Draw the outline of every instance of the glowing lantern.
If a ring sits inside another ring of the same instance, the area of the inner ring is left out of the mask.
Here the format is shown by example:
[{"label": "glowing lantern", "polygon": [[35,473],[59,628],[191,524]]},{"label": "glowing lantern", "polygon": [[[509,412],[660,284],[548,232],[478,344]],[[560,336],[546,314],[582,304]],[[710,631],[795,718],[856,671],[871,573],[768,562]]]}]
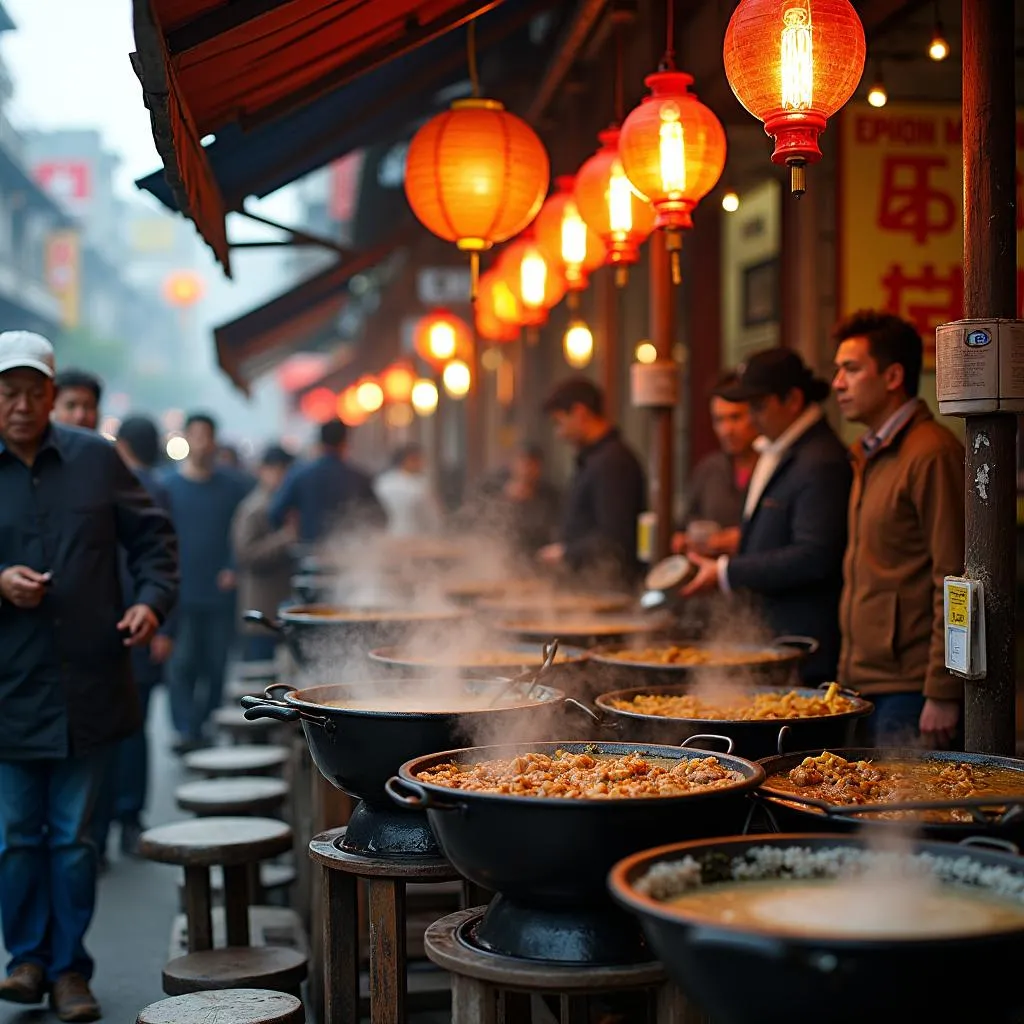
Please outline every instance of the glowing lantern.
[{"label": "glowing lantern", "polygon": [[519,334],[519,311],[518,304],[509,286],[498,274],[494,268],[482,274],[480,278],[474,313],[476,331],[479,336],[489,341],[504,343],[515,341]]},{"label": "glowing lantern", "polygon": [[434,413],[437,408],[439,397],[437,386],[430,380],[422,378],[415,382],[411,396],[411,402],[414,410],[418,415],[425,417]]},{"label": "glowing lantern", "polygon": [[424,361],[439,369],[448,361],[458,355],[467,353],[471,347],[471,337],[468,325],[460,318],[446,310],[438,309],[420,318],[417,323],[414,334],[414,349]]},{"label": "glowing lantern", "polygon": [[570,292],[581,291],[586,287],[589,274],[604,264],[607,254],[604,243],[594,230],[588,226],[580,214],[574,194],[575,178],[571,176],[561,176],[556,181],[557,191],[545,201],[534,223],[534,228],[538,243],[561,266]]},{"label": "glowing lantern", "polygon": [[337,415],[347,426],[356,427],[365,422],[369,415],[359,402],[357,386],[350,386],[342,392],[337,401]]},{"label": "glowing lantern", "polygon": [[164,281],[163,292],[165,300],[172,306],[180,308],[186,308],[196,304],[202,296],[204,290],[202,278],[196,272],[183,270],[171,273]]},{"label": "glowing lantern", "polygon": [[414,418],[414,414],[410,405],[403,403],[389,406],[386,412],[386,422],[388,426],[397,429],[404,429],[409,427],[412,423]]},{"label": "glowing lantern", "polygon": [[302,395],[298,404],[300,413],[308,419],[316,423],[325,423],[335,418],[337,401],[335,395],[329,388],[319,387],[311,390]]},{"label": "glowing lantern", "polygon": [[534,327],[542,325],[547,319],[548,311],[560,302],[567,290],[567,282],[555,263],[537,243],[530,233],[514,241],[501,255],[496,269],[511,291],[521,310],[520,319],[523,326]]},{"label": "glowing lantern", "polygon": [[866,48],[863,25],[849,0],[742,0],[729,21],[724,42],[724,60],[727,79],[739,102],[764,124],[766,133],[776,140],[771,161],[791,167],[791,191],[800,196],[805,190],[805,165],[822,159],[818,139],[829,118],[851,98],[863,74]]},{"label": "glowing lantern", "polygon": [[398,404],[407,404],[410,399],[412,390],[416,377],[412,367],[405,363],[394,363],[381,374],[380,382],[386,399],[389,403]]},{"label": "glowing lantern", "polygon": [[573,320],[567,329],[563,341],[563,349],[567,363],[574,368],[581,369],[587,366],[593,357],[594,345],[593,335],[587,324],[581,320]]},{"label": "glowing lantern", "polygon": [[467,395],[471,387],[472,378],[469,366],[463,360],[455,359],[448,363],[443,370],[442,379],[446,391],[453,399],[461,399]]},{"label": "glowing lantern", "polygon": [[383,406],[385,398],[383,388],[374,378],[365,378],[355,386],[355,399],[359,407],[368,415],[377,411]]},{"label": "glowing lantern", "polygon": [[607,250],[606,262],[619,268],[618,283],[623,285],[625,268],[639,260],[639,248],[654,229],[656,216],[650,203],[635,192],[625,173],[619,153],[619,128],[610,128],[600,133],[601,149],[584,163],[577,174],[574,193],[580,214],[605,245]]},{"label": "glowing lantern", "polygon": [[656,225],[673,233],[692,226],[691,211],[718,181],[724,168],[726,155],[726,139],[723,127],[713,112],[688,91],[693,77],[677,71],[663,71],[649,75],[644,82],[652,91],[625,119],[620,130],[619,147],[623,168],[633,187],[650,201],[656,213]]},{"label": "glowing lantern", "polygon": [[432,118],[413,137],[406,156],[405,193],[414,214],[432,233],[472,254],[474,279],[479,253],[518,234],[533,220],[547,193],[550,173],[548,157],[543,144],[532,128],[493,99],[472,98],[455,101],[449,110]]}]

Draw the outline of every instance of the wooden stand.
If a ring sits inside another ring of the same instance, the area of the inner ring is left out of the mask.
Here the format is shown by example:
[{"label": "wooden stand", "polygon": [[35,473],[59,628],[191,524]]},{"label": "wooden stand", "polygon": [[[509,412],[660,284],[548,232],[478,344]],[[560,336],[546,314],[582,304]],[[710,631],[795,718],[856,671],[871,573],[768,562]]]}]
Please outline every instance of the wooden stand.
[{"label": "wooden stand", "polygon": [[486,910],[479,907],[454,913],[433,923],[425,933],[425,949],[430,960],[452,974],[452,1024],[532,1024],[531,995],[557,997],[560,1024],[583,1024],[590,1020],[591,999],[602,994],[650,991],[646,1024],[707,1024],[704,1016],[688,1005],[674,985],[668,981],[659,962],[619,966],[578,966],[501,956],[473,948],[459,938],[460,932]]},{"label": "wooden stand", "polygon": [[403,1024],[406,1019],[406,884],[455,881],[459,877],[447,860],[408,860],[376,858],[346,853],[339,847],[346,830],[340,827],[315,836],[309,847],[311,859],[322,867],[323,903],[322,971],[324,979],[324,1006],[320,1024],[350,1024],[360,1019],[359,982],[359,931],[358,880],[366,883],[369,925],[370,1024]]}]

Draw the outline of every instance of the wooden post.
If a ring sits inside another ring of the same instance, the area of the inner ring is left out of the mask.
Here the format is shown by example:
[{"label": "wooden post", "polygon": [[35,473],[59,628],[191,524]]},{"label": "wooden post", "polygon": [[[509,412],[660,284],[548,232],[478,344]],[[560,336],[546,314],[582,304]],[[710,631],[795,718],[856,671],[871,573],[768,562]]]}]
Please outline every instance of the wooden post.
[{"label": "wooden post", "polygon": [[620,413],[620,386],[621,366],[618,289],[615,282],[615,267],[606,267],[596,275],[595,283],[599,312],[599,336],[601,340],[601,356],[602,386],[605,396],[606,415],[611,422],[618,423]]},{"label": "wooden post", "polygon": [[481,358],[481,341],[474,331],[472,335],[472,351],[467,360],[471,374],[471,388],[464,401],[465,411],[463,422],[466,444],[466,470],[463,485],[463,499],[470,490],[483,470],[485,446],[485,432],[487,428],[485,413]]},{"label": "wooden post", "polygon": [[[673,526],[673,408],[651,410],[652,424],[649,465],[650,506],[657,516],[657,529],[652,560],[656,562],[669,556]],[[674,312],[675,300],[671,275],[670,257],[665,234],[656,230],[651,236],[649,244],[649,310],[651,340],[656,349],[659,362],[671,360],[674,341]]]},{"label": "wooden post", "polygon": [[[968,318],[1012,318],[1016,317],[1015,98],[1014,4],[963,0],[963,56],[962,60],[964,193],[964,315]],[[966,750],[1013,756],[1015,745],[1016,477],[1016,417],[1006,414],[985,414],[966,418],[966,575],[984,583],[987,654],[987,678],[966,684],[965,727]]]}]

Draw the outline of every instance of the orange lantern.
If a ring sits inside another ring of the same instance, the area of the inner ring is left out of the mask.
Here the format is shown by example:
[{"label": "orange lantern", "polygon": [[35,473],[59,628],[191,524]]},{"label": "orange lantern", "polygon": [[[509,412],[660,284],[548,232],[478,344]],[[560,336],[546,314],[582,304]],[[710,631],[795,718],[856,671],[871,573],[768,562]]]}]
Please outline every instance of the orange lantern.
[{"label": "orange lantern", "polygon": [[581,216],[607,247],[606,262],[622,269],[617,279],[623,284],[625,268],[639,260],[639,247],[654,229],[656,216],[650,203],[635,192],[625,173],[619,153],[619,128],[613,127],[600,133],[601,148],[585,162],[577,173],[574,194]]},{"label": "orange lantern", "polygon": [[822,159],[818,139],[829,118],[851,98],[863,74],[866,49],[863,26],[850,0],[741,0],[728,23],[723,50],[727,79],[740,104],[764,123],[765,131],[776,141],[771,161],[791,168],[791,190],[798,196],[805,191],[805,165]]},{"label": "orange lantern", "polygon": [[472,350],[472,337],[469,327],[464,321],[447,310],[437,309],[419,319],[414,332],[414,349],[425,362],[439,369],[452,358],[464,355]]},{"label": "orange lantern", "polygon": [[362,425],[368,417],[368,413],[361,405],[358,398],[356,385],[352,385],[344,390],[338,397],[337,404],[337,415],[347,426],[354,427]]},{"label": "orange lantern", "polygon": [[180,308],[186,308],[195,305],[201,298],[204,290],[202,278],[196,272],[185,270],[173,272],[165,279],[163,289],[164,297],[168,304]]},{"label": "orange lantern", "polygon": [[520,312],[519,305],[507,282],[493,268],[480,276],[478,292],[475,304],[475,326],[478,335],[489,341],[504,343],[515,341],[519,335]]},{"label": "orange lantern", "polygon": [[384,391],[380,383],[373,376],[366,376],[359,380],[354,387],[355,402],[365,414],[370,415],[376,412],[383,406],[385,399]]},{"label": "orange lantern", "polygon": [[534,223],[534,229],[538,242],[563,270],[570,292],[582,291],[586,287],[589,274],[604,264],[608,251],[599,236],[581,217],[574,194],[575,176],[561,176],[555,180],[557,191],[545,201]]},{"label": "orange lantern", "polygon": [[416,377],[414,370],[408,363],[396,362],[387,368],[381,375],[380,382],[387,402],[394,404],[406,404],[410,401],[412,390]]},{"label": "orange lantern", "polygon": [[520,307],[521,325],[528,327],[537,327],[546,322],[549,310],[560,302],[567,290],[567,282],[555,262],[537,242],[531,231],[520,236],[503,252],[496,267],[500,275],[510,289]]},{"label": "orange lantern", "polygon": [[300,413],[308,419],[316,423],[326,423],[336,417],[337,398],[329,388],[323,387],[317,387],[305,393],[300,397],[298,405]]},{"label": "orange lantern", "polygon": [[644,82],[652,91],[625,119],[620,130],[619,147],[623,168],[633,187],[650,201],[656,213],[656,226],[674,233],[692,226],[691,211],[718,181],[724,168],[726,155],[725,131],[718,119],[688,88],[694,82],[691,75],[672,70],[650,74]]},{"label": "orange lantern", "polygon": [[405,193],[414,214],[432,233],[472,254],[474,280],[480,252],[519,233],[533,220],[543,201],[549,185],[549,159],[541,141],[531,127],[494,100],[475,97],[455,101],[449,110],[429,120],[413,137],[406,156]]}]

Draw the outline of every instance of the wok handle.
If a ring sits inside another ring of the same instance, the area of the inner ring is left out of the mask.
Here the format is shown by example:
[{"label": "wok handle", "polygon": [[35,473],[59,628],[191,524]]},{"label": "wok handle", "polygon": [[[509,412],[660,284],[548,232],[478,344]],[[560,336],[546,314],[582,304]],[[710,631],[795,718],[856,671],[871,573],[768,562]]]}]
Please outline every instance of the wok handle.
[{"label": "wok handle", "polygon": [[610,730],[617,731],[620,726],[618,722],[613,720],[608,720],[604,717],[585,704],[571,697],[566,697],[564,704],[584,713],[595,723],[602,728]]},{"label": "wok handle", "polygon": [[789,725],[782,725],[778,734],[776,747],[778,755],[783,756],[787,753],[786,748],[786,741],[789,737],[792,731]]},{"label": "wok handle", "polygon": [[772,646],[781,646],[798,648],[802,650],[809,656],[815,654],[820,649],[820,644],[818,640],[812,637],[797,635],[783,635],[775,638],[772,642]]},{"label": "wok handle", "polygon": [[263,612],[255,609],[251,609],[244,612],[242,617],[244,622],[260,626],[262,628],[281,636],[285,636],[285,631],[281,622],[270,618]]},{"label": "wok handle", "polygon": [[420,784],[397,776],[392,776],[384,784],[385,791],[395,804],[410,810],[421,811],[425,810],[448,811],[465,810],[465,804],[458,802],[447,802],[439,799]]},{"label": "wok handle", "polygon": [[265,687],[264,694],[265,698],[272,700],[279,699],[275,697],[275,691],[281,690],[284,693],[292,693],[297,691],[297,687],[287,683],[278,682],[274,682]]},{"label": "wok handle", "polygon": [[725,754],[732,754],[735,745],[732,738],[724,735],[716,734],[694,734],[684,739],[679,745],[681,748],[690,748],[694,740],[709,740],[723,742],[726,744]]},{"label": "wok handle", "polygon": [[242,696],[241,705],[245,708],[244,717],[249,721],[266,718],[282,722],[293,723],[300,719],[300,714],[298,710],[279,701],[251,696]]},{"label": "wok handle", "polygon": [[966,847],[988,848],[1015,855],[1020,855],[1020,848],[1014,843],[1008,840],[996,837],[982,836],[969,836],[960,841],[958,845]]}]

